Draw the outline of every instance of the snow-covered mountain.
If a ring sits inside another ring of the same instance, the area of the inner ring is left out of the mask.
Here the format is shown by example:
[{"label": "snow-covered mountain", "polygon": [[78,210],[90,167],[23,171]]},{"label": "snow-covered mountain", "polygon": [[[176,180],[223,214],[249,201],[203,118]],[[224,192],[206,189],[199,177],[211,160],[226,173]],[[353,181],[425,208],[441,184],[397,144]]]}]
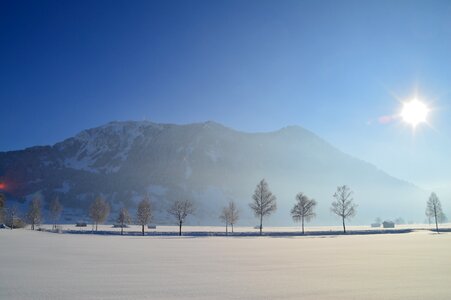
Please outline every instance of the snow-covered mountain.
[{"label": "snow-covered mountain", "polygon": [[[145,122],[112,122],[100,127],[86,130],[73,137],[51,146],[34,147],[18,151],[0,152],[0,179],[6,183],[8,197],[22,201],[31,194],[41,192],[45,200],[49,200],[57,194],[68,211],[83,214],[91,201],[99,194],[103,194],[115,208],[125,204],[133,212],[137,201],[149,193],[156,208],[156,222],[171,223],[165,213],[168,202],[178,198],[189,198],[196,202],[197,213],[191,220],[191,224],[207,224],[218,223],[217,217],[222,206],[230,199],[235,199],[241,208],[243,224],[254,224],[248,205],[255,186],[261,178],[266,178],[272,191],[278,198],[278,212],[268,220],[267,224],[292,224],[289,213],[296,193],[303,192],[319,201],[316,224],[334,224],[337,220],[329,211],[332,195],[338,185],[347,184],[355,191],[354,197],[359,206],[354,223],[370,222],[376,217],[389,218],[402,217],[406,220],[422,221],[425,192],[408,183],[390,176],[372,165],[343,153],[312,133],[300,127],[292,126],[270,133],[244,133],[210,122],[184,125],[160,124]],[[72,216],[79,219],[84,216]]]}]

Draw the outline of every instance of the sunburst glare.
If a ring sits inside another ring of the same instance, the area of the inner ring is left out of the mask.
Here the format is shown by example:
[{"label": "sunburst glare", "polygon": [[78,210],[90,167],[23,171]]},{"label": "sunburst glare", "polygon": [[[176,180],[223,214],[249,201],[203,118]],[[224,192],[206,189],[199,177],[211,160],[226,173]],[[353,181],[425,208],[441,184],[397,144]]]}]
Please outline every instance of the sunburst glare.
[{"label": "sunburst glare", "polygon": [[404,102],[400,115],[403,121],[409,124],[414,128],[418,125],[422,123],[426,123],[427,121],[428,114],[430,110],[428,106],[424,102],[414,99],[408,102]]}]

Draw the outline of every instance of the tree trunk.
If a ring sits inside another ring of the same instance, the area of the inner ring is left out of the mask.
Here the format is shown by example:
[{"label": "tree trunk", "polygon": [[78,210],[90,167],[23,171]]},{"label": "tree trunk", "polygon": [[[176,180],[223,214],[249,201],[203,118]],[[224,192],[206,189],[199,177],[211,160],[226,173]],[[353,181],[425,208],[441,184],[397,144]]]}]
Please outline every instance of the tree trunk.
[{"label": "tree trunk", "polygon": [[226,237],[228,234],[228,224],[226,221]]},{"label": "tree trunk", "polygon": [[436,230],[438,234],[439,232],[438,223],[437,216],[437,212],[435,210],[434,214],[435,216]]},{"label": "tree trunk", "polygon": [[262,222],[263,216],[261,213],[260,220],[260,235],[262,235]]},{"label": "tree trunk", "polygon": [[233,222],[231,225],[231,232],[233,233],[234,232],[233,229]]},{"label": "tree trunk", "polygon": [[142,233],[143,237],[145,234],[144,229],[144,225],[142,223]]},{"label": "tree trunk", "polygon": [[123,235],[123,229],[124,225],[122,223],[121,225],[121,235]]},{"label": "tree trunk", "polygon": [[302,217],[302,222],[301,220],[302,226],[302,234],[304,234],[304,217]]},{"label": "tree trunk", "polygon": [[99,223],[95,222],[96,231],[97,233],[98,228],[98,224]]},{"label": "tree trunk", "polygon": [[345,219],[346,218],[342,217],[343,228],[345,235],[346,233]]},{"label": "tree trunk", "polygon": [[179,236],[183,235],[182,234],[182,223],[180,220],[179,225]]}]

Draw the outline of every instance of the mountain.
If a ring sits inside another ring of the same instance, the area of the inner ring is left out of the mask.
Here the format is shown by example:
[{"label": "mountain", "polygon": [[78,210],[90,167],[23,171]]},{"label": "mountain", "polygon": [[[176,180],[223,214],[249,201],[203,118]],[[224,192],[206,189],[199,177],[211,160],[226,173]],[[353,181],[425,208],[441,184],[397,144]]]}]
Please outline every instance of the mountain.
[{"label": "mountain", "polygon": [[339,224],[338,219],[331,214],[329,208],[337,185],[347,184],[353,189],[355,202],[359,205],[353,224],[369,223],[376,217],[387,219],[402,217],[406,220],[423,221],[425,192],[413,185],[390,176],[372,165],[343,153],[311,132],[294,125],[274,132],[262,133],[243,133],[212,122],[180,125],[130,121],[132,122],[112,122],[100,127],[89,129],[52,146],[40,146],[18,151],[0,152],[0,178],[7,186],[7,197],[24,203],[36,192],[41,193],[47,204],[57,194],[65,208],[65,220],[69,222],[86,217],[86,208],[97,195],[102,194],[110,201],[114,211],[123,205],[135,210],[137,201],[147,193],[151,196],[156,212],[156,223],[171,223],[165,211],[169,202],[178,198],[189,198],[196,202],[197,214],[188,221],[192,224],[218,224],[218,215],[221,207],[230,199],[234,199],[241,209],[242,224],[251,225],[256,223],[248,207],[254,188],[260,179],[265,178],[278,200],[278,211],[264,223],[271,225],[293,225],[289,212],[293,204],[296,193],[302,192],[318,201],[317,217],[313,224]]}]

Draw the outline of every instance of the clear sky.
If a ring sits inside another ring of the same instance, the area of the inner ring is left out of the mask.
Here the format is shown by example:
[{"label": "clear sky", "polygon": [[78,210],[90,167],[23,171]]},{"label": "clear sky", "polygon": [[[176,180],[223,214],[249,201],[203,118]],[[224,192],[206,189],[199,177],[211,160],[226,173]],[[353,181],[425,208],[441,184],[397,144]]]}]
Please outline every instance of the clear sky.
[{"label": "clear sky", "polygon": [[[0,129],[0,152],[36,145],[52,144],[86,129],[114,120],[148,120],[167,123],[186,123],[213,120],[243,131],[272,131],[288,125],[300,125],[316,133],[343,151],[373,163],[390,174],[451,196],[451,58],[451,1],[320,1],[79,1],[4,1],[0,1],[0,93],[2,125]],[[434,108],[429,117],[430,126],[423,124],[414,132],[397,119],[382,124],[379,118],[399,113],[400,101],[411,97],[416,93]]]}]

